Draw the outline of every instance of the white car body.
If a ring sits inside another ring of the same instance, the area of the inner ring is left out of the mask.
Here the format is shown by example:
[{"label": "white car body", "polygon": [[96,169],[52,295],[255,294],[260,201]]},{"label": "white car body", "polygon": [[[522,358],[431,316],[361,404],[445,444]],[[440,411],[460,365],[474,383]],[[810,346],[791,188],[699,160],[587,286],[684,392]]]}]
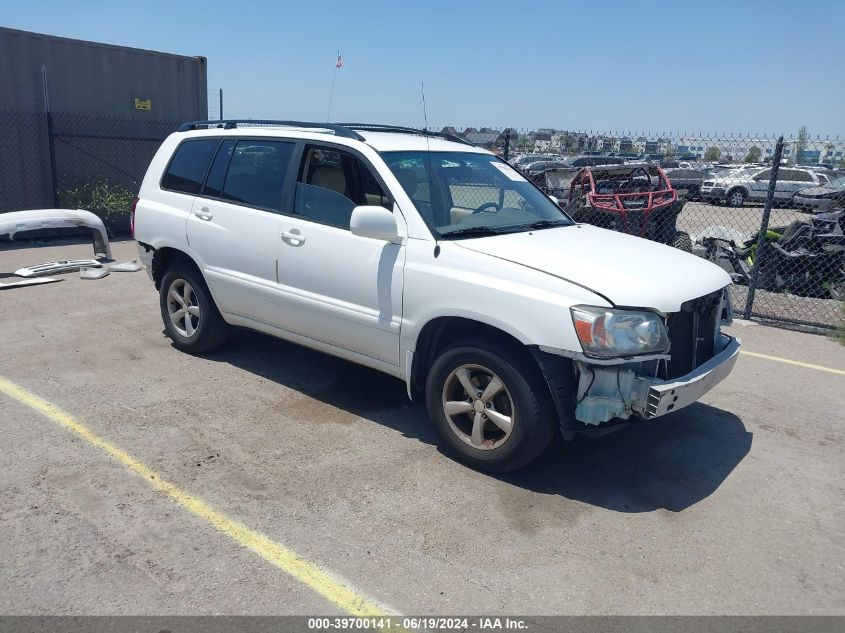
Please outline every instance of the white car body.
[{"label": "white car body", "polygon": [[[740,343],[716,331],[706,335],[717,338],[713,359],[681,378],[662,380],[642,373],[643,361],[667,362],[672,353],[595,360],[584,353],[569,309],[578,305],[633,308],[654,312],[664,319],[680,310],[685,302],[716,293],[725,298],[731,279],[722,269],[702,259],[657,243],[584,224],[459,240],[437,239],[380,153],[393,151],[468,152],[496,158],[484,149],[424,135],[360,131],[361,140],[310,129],[259,127],[176,132],[166,139],[153,159],[139,193],[133,232],[143,261],[158,284],[155,256],[171,249],[185,255],[199,268],[225,322],[276,336],[359,363],[405,380],[411,395],[415,382],[415,360],[428,327],[438,320],[458,318],[476,322],[512,338],[533,351],[572,362],[579,384],[579,420],[594,425],[612,418],[655,417],[698,398],[731,371]],[[293,213],[271,213],[221,200],[166,191],[159,183],[177,146],[187,139],[211,137],[286,139],[341,147],[355,152],[382,180],[394,202],[395,238],[375,240],[355,225],[370,217],[354,210],[351,230],[320,224]]]},{"label": "white car body", "polygon": [[[741,204],[738,197],[731,201],[732,194],[738,193],[742,194],[742,200],[766,201],[770,181],[771,167],[763,168],[733,169],[724,171],[713,177],[706,177],[701,185],[700,194],[703,199],[719,201],[725,200],[734,205]],[[799,190],[819,185],[820,179],[813,171],[785,166],[781,166],[774,193],[775,200],[790,200]]]}]

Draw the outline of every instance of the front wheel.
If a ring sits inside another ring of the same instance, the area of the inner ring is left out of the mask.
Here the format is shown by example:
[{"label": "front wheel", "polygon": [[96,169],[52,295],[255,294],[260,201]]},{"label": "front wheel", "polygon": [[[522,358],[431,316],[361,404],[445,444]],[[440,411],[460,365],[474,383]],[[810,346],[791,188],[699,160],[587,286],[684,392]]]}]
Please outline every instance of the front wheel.
[{"label": "front wheel", "polygon": [[747,197],[745,192],[741,189],[734,189],[728,192],[726,201],[728,206],[733,207],[742,207]]},{"label": "front wheel", "polygon": [[483,340],[459,342],[440,354],[429,372],[426,387],[426,399],[429,414],[446,446],[462,461],[474,467],[491,472],[506,472],[518,469],[537,458],[550,444],[558,425],[550,394],[537,366],[528,355],[515,348],[500,347]]}]

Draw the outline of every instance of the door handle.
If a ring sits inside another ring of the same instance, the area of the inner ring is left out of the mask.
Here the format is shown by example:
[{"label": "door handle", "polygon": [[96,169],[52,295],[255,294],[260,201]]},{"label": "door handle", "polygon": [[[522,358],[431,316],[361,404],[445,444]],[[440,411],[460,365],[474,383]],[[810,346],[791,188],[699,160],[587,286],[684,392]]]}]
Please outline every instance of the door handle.
[{"label": "door handle", "polygon": [[281,239],[292,246],[300,246],[305,243],[306,239],[305,236],[300,233],[298,229],[292,229],[289,231],[282,231],[281,235]]},{"label": "door handle", "polygon": [[194,215],[203,220],[207,221],[211,221],[213,218],[213,214],[208,207],[203,207],[200,209],[194,209]]}]

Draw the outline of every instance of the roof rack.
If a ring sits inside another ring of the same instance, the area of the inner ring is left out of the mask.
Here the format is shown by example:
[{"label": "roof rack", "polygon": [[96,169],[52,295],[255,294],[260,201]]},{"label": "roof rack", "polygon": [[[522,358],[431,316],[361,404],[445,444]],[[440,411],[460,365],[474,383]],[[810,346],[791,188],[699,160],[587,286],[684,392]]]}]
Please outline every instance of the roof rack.
[{"label": "roof rack", "polygon": [[401,133],[428,136],[436,137],[467,145],[474,145],[465,139],[455,135],[443,132],[436,132],[401,126],[378,124],[356,123],[340,123],[338,125],[351,130],[358,130],[376,132]]},{"label": "roof rack", "polygon": [[179,126],[178,131],[182,132],[205,128],[215,128],[230,129],[237,128],[239,124],[248,126],[253,125],[280,126],[286,127],[319,129],[331,131],[336,136],[363,141],[363,137],[347,127],[328,123],[276,120],[252,119],[230,119],[226,120],[205,120],[186,122]]},{"label": "roof rack", "polygon": [[337,124],[313,122],[277,120],[249,119],[230,119],[226,120],[205,120],[186,122],[179,126],[178,131],[182,132],[205,128],[214,128],[231,129],[236,128],[240,125],[254,125],[279,126],[286,127],[327,130],[332,132],[336,136],[362,141],[366,140],[354,130],[377,132],[400,133],[436,137],[467,145],[474,146],[471,142],[456,135],[442,132],[436,132],[401,126],[378,124],[356,123],[345,123]]}]

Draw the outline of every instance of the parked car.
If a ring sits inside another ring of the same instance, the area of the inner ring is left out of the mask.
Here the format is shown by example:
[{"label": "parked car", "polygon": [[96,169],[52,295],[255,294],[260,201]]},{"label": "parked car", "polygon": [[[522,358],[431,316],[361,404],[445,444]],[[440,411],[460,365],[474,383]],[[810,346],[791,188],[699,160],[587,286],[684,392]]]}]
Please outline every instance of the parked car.
[{"label": "parked car", "polygon": [[569,161],[563,160],[541,160],[539,161],[532,162],[521,167],[520,171],[530,178],[532,174],[538,173],[544,170],[555,168],[565,168],[569,166]]},{"label": "parked car", "polygon": [[672,169],[665,169],[665,174],[672,186],[677,192],[679,197],[689,200],[697,200],[700,196],[700,188],[703,181],[708,175],[708,172],[698,169],[679,167]]},{"label": "parked car", "polygon": [[[748,168],[724,170],[713,174],[712,178],[704,180],[700,188],[701,198],[713,202],[723,202],[732,207],[739,207],[749,200],[764,201],[767,196],[772,167],[760,168]],[[790,202],[797,191],[805,188],[819,185],[819,178],[810,170],[787,167],[780,167],[774,195],[777,200]]]},{"label": "parked car", "polygon": [[[731,373],[741,343],[720,331],[720,320],[729,313],[729,274],[704,259],[628,235],[576,223],[520,173],[488,151],[432,133],[388,126],[255,121],[205,121],[185,124],[162,143],[149,167],[134,206],[133,227],[141,258],[159,294],[163,325],[175,348],[196,355],[222,346],[232,326],[246,327],[344,358],[403,380],[410,397],[423,397],[432,421],[448,450],[472,466],[493,471],[514,470],[539,457],[559,430],[566,438],[616,419],[654,419],[690,404]],[[285,397],[269,384],[267,397]],[[379,393],[361,394],[376,403]]]},{"label": "parked car", "polygon": [[816,213],[830,211],[836,209],[845,207],[845,175],[840,177],[831,179],[827,184],[800,190],[796,193],[793,199],[793,204],[798,208]]},{"label": "parked car", "polygon": [[651,164],[628,165],[621,166],[606,166],[582,169],[572,180],[565,209],[577,222],[583,222],[667,244],[688,252],[693,251],[690,235],[677,229],[677,217],[684,204],[679,204],[677,194],[661,168]]},{"label": "parked car", "polygon": [[562,156],[551,154],[524,154],[509,162],[511,165],[519,169],[521,169],[533,162],[556,160],[561,160]]},{"label": "parked car", "polygon": [[573,158],[568,164],[568,166],[577,168],[582,167],[602,165],[618,165],[626,163],[626,159],[620,156],[583,155]]}]

